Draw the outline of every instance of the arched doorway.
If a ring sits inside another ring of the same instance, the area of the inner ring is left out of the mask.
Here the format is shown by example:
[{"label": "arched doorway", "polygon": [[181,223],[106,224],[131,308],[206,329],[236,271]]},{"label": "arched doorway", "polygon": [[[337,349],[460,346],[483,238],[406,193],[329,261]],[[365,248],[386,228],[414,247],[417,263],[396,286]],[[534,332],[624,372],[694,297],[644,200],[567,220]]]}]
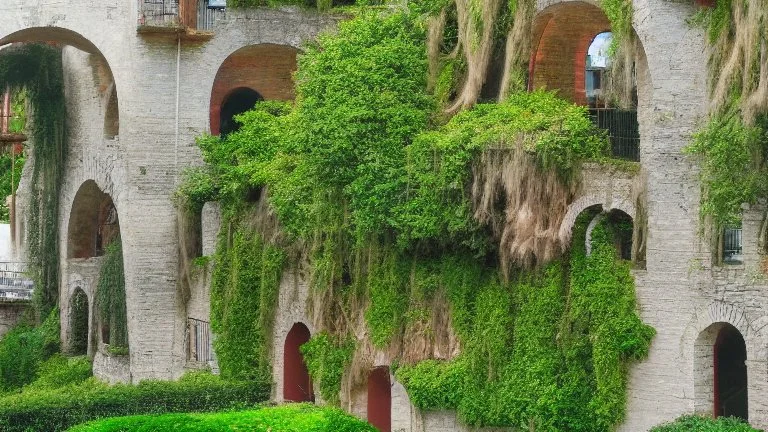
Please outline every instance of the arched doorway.
[{"label": "arched doorway", "polygon": [[247,111],[253,108],[257,102],[263,100],[262,96],[254,90],[249,88],[237,88],[227,96],[222,104],[220,111],[220,134],[224,136],[230,133],[235,132],[240,129],[240,124],[235,121],[234,117]]},{"label": "arched doorway", "polygon": [[283,385],[283,397],[284,401],[298,402],[310,402],[314,400],[314,396],[312,388],[312,382],[305,362],[300,350],[301,346],[310,340],[310,333],[307,327],[301,323],[295,323],[286,337],[284,348],[283,361],[284,374]]},{"label": "arched doorway", "polygon": [[725,416],[732,416],[748,421],[748,396],[747,383],[746,348],[745,342],[740,332],[733,325],[725,324],[719,331],[713,348],[714,380],[714,417]]},{"label": "arched doorway", "polygon": [[69,345],[71,354],[76,355],[85,355],[88,353],[89,335],[89,308],[87,294],[79,287],[75,289],[70,301],[70,341]]},{"label": "arched doorway", "polygon": [[391,432],[391,384],[389,367],[384,366],[373,369],[369,374],[368,381],[368,393],[367,404],[368,422],[382,432]]}]

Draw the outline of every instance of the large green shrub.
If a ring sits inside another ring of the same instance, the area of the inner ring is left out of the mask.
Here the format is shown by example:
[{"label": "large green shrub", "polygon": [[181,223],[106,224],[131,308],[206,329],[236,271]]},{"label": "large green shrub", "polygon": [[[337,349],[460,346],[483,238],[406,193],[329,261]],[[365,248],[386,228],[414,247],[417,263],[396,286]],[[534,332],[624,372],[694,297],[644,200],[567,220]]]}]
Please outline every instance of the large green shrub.
[{"label": "large green shrub", "polygon": [[43,362],[59,350],[59,314],[56,308],[40,326],[34,327],[24,323],[16,326],[0,339],[0,392],[19,388],[34,381]]},{"label": "large green shrub", "polygon": [[761,432],[751,427],[746,423],[738,419],[721,417],[716,419],[706,417],[691,415],[679,417],[673,422],[664,424],[650,429],[650,432]]},{"label": "large green shrub", "polygon": [[375,428],[365,422],[334,408],[318,407],[306,404],[291,404],[281,406],[250,411],[215,413],[211,414],[173,414],[158,416],[139,416],[109,419],[82,425],[70,429],[71,432],[117,432],[121,431],[184,432],[227,432],[235,430],[245,432],[376,432]]},{"label": "large green shrub", "polygon": [[144,381],[137,385],[119,384],[111,387],[92,378],[77,383],[81,376],[74,379],[71,375],[65,379],[57,379],[61,385],[70,382],[62,387],[38,385],[34,384],[20,393],[0,397],[0,430],[7,432],[43,431],[50,432],[65,430],[70,427],[87,421],[109,417],[139,414],[159,414],[177,412],[213,411],[234,408],[250,407],[269,399],[270,385],[266,381],[232,382],[209,374],[198,373],[185,376],[179,382],[157,381]]}]

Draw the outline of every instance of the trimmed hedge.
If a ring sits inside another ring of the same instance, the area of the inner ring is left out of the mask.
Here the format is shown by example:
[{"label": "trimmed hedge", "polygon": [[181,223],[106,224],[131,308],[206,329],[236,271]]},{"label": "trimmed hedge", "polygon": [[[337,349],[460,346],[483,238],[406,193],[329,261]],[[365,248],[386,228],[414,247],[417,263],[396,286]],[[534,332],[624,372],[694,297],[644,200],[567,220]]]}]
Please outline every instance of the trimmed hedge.
[{"label": "trimmed hedge", "polygon": [[693,415],[687,415],[679,418],[673,422],[654,427],[648,432],[764,432],[750,427],[750,425],[738,419],[729,417],[722,417],[715,419]]},{"label": "trimmed hedge", "polygon": [[199,412],[251,407],[268,399],[270,394],[270,384],[263,382],[238,382],[226,381],[209,374],[189,374],[177,382],[159,381],[144,381],[137,385],[116,385],[111,387],[92,378],[80,383],[68,385],[54,389],[38,389],[31,387],[21,392],[0,398],[0,431],[9,432],[44,431],[48,432],[61,431],[83,422],[110,417],[140,414],[160,414],[176,412]]},{"label": "trimmed hedge", "polygon": [[323,408],[308,404],[291,404],[281,406],[248,411],[207,414],[172,414],[160,416],[138,416],[108,419],[78,426],[69,430],[73,432],[119,432],[123,431],[146,432],[180,431],[185,432],[227,432],[235,430],[241,432],[377,432],[374,427],[335,408]]}]

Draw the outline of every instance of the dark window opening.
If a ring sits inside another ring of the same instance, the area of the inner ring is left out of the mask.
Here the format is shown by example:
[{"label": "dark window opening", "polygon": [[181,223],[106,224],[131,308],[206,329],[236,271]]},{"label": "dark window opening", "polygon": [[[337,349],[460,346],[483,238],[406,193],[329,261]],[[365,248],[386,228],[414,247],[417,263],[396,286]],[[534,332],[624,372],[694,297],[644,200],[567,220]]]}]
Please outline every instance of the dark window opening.
[{"label": "dark window opening", "polygon": [[241,126],[234,118],[236,116],[252,109],[258,101],[264,100],[258,92],[249,88],[238,88],[231,92],[229,96],[225,98],[220,111],[220,133],[222,137],[228,134],[239,130]]},{"label": "dark window opening", "polygon": [[608,222],[613,232],[613,241],[619,258],[625,260],[632,260],[633,221],[632,218],[623,211],[613,210],[608,215]]},{"label": "dark window opening", "polygon": [[736,417],[748,421],[748,402],[746,352],[745,342],[739,331],[731,325],[726,325],[719,332],[714,348],[714,417],[727,416]]}]

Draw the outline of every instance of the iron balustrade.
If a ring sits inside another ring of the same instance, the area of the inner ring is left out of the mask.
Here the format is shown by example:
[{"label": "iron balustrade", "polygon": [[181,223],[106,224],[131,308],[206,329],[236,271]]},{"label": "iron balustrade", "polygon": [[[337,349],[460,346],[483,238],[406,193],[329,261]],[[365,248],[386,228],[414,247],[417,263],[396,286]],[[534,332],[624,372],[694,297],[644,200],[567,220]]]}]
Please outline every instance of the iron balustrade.
[{"label": "iron balustrade", "polygon": [[640,140],[638,120],[636,110],[621,110],[613,108],[589,108],[589,114],[591,119],[596,126],[607,131],[611,146],[612,157],[634,161],[639,161],[639,144]]},{"label": "iron balustrade", "polygon": [[723,263],[730,264],[742,264],[742,229],[739,227],[725,227],[723,234]]},{"label": "iron balustrade", "polygon": [[213,361],[211,335],[209,322],[192,318],[188,318],[187,325],[187,342],[188,346],[187,353],[187,360],[205,363]]},{"label": "iron balustrade", "polygon": [[14,300],[30,300],[32,297],[34,285],[33,281],[27,276],[27,267],[26,263],[20,262],[0,262],[0,298]]}]

